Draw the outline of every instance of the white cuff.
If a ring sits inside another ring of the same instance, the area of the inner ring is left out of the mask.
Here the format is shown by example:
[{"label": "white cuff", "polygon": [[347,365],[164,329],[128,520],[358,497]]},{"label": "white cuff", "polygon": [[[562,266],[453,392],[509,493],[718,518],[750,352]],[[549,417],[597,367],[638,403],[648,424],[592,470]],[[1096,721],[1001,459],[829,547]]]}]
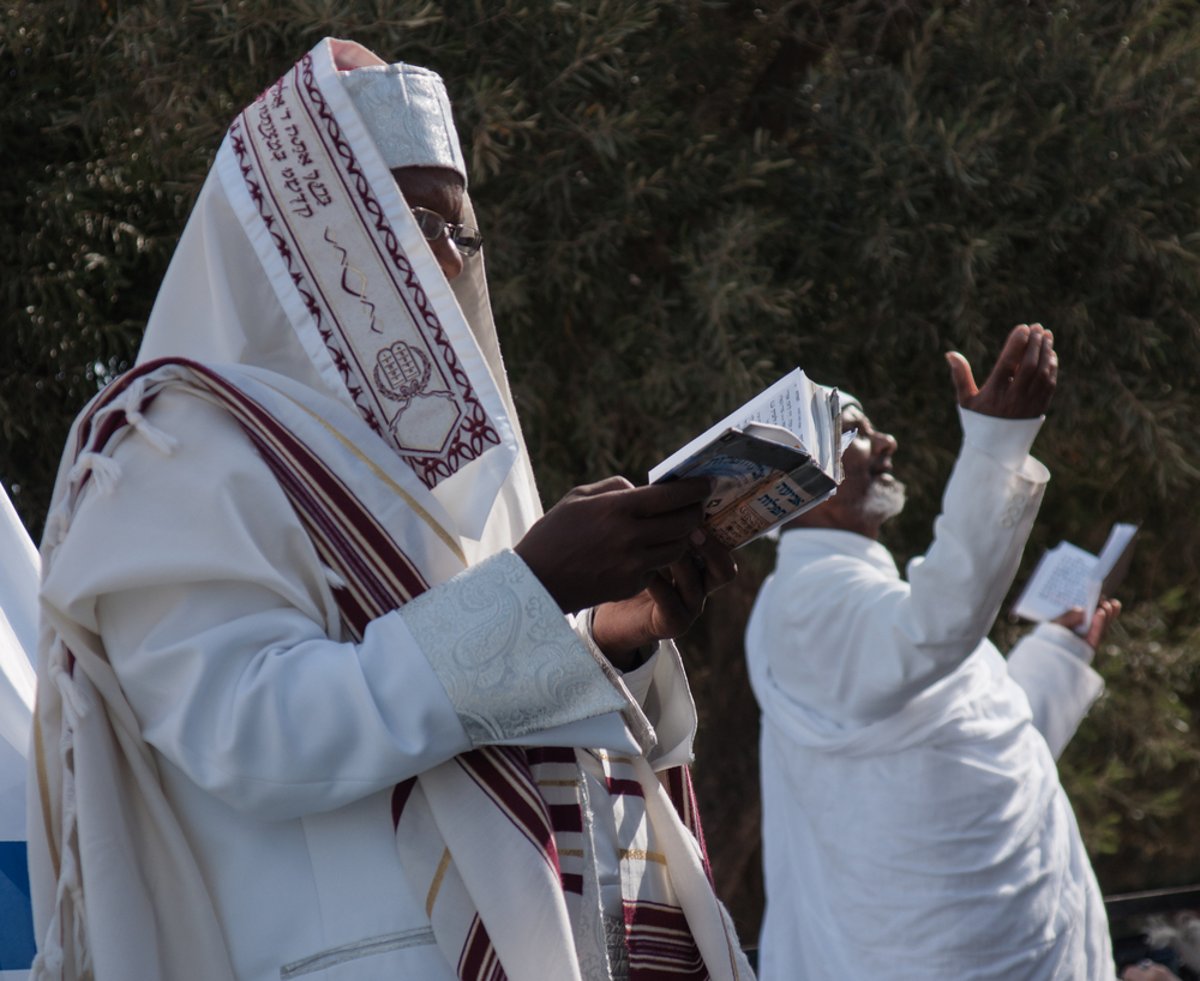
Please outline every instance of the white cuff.
[{"label": "white cuff", "polygon": [[1027,419],[1011,419],[989,416],[960,407],[959,412],[964,438],[964,446],[972,446],[1014,471],[1021,468],[1044,421],[1044,416]]},{"label": "white cuff", "polygon": [[1033,632],[1034,635],[1073,655],[1085,664],[1090,665],[1094,659],[1095,651],[1084,639],[1072,630],[1059,624],[1047,621],[1039,624]]},{"label": "white cuff", "polygon": [[629,708],[624,691],[583,644],[560,609],[525,563],[507,549],[415,598],[398,611],[428,659],[453,704],[474,746],[516,739],[527,734]]}]

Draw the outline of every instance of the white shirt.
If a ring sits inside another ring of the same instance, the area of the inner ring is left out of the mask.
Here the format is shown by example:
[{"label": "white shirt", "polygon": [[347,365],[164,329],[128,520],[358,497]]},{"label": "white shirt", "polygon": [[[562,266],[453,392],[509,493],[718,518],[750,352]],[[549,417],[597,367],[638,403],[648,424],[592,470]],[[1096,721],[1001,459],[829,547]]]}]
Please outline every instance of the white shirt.
[{"label": "white shirt", "polygon": [[1013,672],[986,636],[1014,575],[1049,473],[1027,454],[1038,422],[1009,423],[964,412],[964,441],[927,554],[911,562],[906,583],[883,545],[850,532],[820,529],[790,530],[781,540],[777,569],[758,597],[747,631],[747,654],[756,695],[763,710],[762,767],[767,908],[761,940],[760,972],[764,979],[802,978],[1089,979],[1112,978],[1114,970],[1101,898],[1050,750],[1016,676],[1047,683],[1033,692],[1041,724],[1060,749],[1102,687],[1068,631],[1052,626],[1039,629],[1014,650]]}]

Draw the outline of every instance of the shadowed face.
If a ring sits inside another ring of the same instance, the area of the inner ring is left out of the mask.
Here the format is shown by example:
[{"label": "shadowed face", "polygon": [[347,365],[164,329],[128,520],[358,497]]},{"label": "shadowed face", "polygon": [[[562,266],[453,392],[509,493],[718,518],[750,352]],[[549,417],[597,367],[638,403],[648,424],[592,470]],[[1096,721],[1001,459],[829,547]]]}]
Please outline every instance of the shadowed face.
[{"label": "shadowed face", "polygon": [[859,407],[850,405],[841,414],[842,432],[856,429],[857,433],[843,455],[844,479],[835,496],[795,520],[796,527],[829,527],[854,532],[877,540],[881,527],[890,518],[900,513],[905,503],[905,487],[894,477],[892,459],[898,445],[894,437],[875,428]]},{"label": "shadowed face", "polygon": [[[462,177],[452,170],[439,167],[406,167],[394,169],[392,173],[402,194],[410,208],[422,208],[435,213],[447,222],[461,223],[464,189]],[[450,237],[444,234],[436,240],[428,243],[447,280],[453,280],[462,273],[465,260]]]}]

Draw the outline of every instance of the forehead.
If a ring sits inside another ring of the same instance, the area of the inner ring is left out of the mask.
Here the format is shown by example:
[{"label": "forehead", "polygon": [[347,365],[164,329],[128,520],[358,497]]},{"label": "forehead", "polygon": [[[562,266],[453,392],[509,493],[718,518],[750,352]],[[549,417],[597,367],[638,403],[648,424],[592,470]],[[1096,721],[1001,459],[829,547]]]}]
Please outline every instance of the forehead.
[{"label": "forehead", "polygon": [[843,428],[847,429],[851,428],[868,429],[872,428],[870,421],[861,408],[856,405],[850,405],[841,411],[840,418]]},{"label": "forehead", "polygon": [[461,176],[452,170],[438,167],[405,167],[392,170],[393,175],[402,194],[410,207],[421,207],[435,212],[450,221],[460,221],[464,189]]}]

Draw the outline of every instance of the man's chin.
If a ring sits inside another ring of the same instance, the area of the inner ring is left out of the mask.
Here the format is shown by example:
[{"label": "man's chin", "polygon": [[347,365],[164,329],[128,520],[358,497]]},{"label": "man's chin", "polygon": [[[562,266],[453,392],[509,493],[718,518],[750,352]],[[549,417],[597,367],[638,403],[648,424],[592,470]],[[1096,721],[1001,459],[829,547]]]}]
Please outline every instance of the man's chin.
[{"label": "man's chin", "polygon": [[901,514],[906,502],[906,486],[889,473],[883,477],[873,481],[863,501],[863,509],[872,519],[882,522]]}]

